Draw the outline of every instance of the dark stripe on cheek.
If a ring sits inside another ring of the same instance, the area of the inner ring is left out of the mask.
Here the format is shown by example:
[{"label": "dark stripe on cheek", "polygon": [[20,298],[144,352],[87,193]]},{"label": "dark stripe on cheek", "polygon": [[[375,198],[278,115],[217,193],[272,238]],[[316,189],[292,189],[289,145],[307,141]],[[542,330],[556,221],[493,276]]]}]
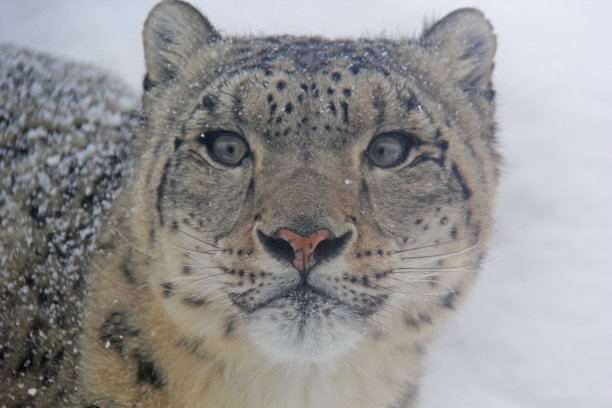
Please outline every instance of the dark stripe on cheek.
[{"label": "dark stripe on cheek", "polygon": [[161,181],[158,187],[157,192],[157,200],[156,207],[158,212],[161,226],[164,225],[163,209],[163,205],[162,201],[164,199],[167,181],[167,174],[169,170],[170,166],[170,160],[168,160],[164,166]]},{"label": "dark stripe on cheek", "polygon": [[100,339],[104,348],[110,347],[120,353],[124,353],[124,342],[139,335],[140,333],[139,329],[131,325],[127,312],[122,310],[118,311],[113,311],[108,314],[104,322],[100,328]]},{"label": "dark stripe on cheek", "polygon": [[467,185],[464,179],[458,169],[458,168],[454,162],[452,165],[452,171],[453,175],[459,183],[461,187],[462,191],[463,197],[466,200],[470,198],[472,194],[471,190]]},{"label": "dark stripe on cheek", "polygon": [[130,263],[130,258],[126,259],[122,267],[122,270],[127,280],[130,284],[135,284],[136,280],[135,273]]},{"label": "dark stripe on cheek", "polygon": [[254,196],[255,183],[253,178],[251,178],[248,185],[246,193],[246,199],[247,201],[253,198]]},{"label": "dark stripe on cheek", "polygon": [[197,296],[192,296],[190,297],[184,298],[184,303],[189,306],[191,306],[195,308],[200,308],[208,303],[207,299],[203,297]]},{"label": "dark stripe on cheek", "polygon": [[443,306],[448,309],[455,309],[455,303],[457,298],[459,294],[459,291],[455,290],[453,290],[443,297],[442,302]]},{"label": "dark stripe on cheek", "polygon": [[147,383],[158,389],[165,386],[165,382],[154,361],[149,355],[141,350],[137,350],[134,356],[137,361],[137,376],[138,382],[143,383]]},{"label": "dark stripe on cheek", "polygon": [[174,290],[174,287],[172,283],[168,282],[162,282],[161,285],[163,289],[163,293],[164,297],[169,297],[173,294]]},{"label": "dark stripe on cheek", "polygon": [[404,391],[400,394],[394,404],[391,405],[387,408],[408,408],[412,407],[416,399],[418,388],[415,384],[407,383],[404,387]]},{"label": "dark stripe on cheek", "polygon": [[235,323],[236,325],[235,319],[234,317],[230,317],[227,322],[226,324],[225,337],[228,338],[232,337],[233,334],[235,330]]},{"label": "dark stripe on cheek", "polygon": [[365,179],[362,179],[361,182],[360,194],[363,199],[368,203],[370,202],[369,189]]}]

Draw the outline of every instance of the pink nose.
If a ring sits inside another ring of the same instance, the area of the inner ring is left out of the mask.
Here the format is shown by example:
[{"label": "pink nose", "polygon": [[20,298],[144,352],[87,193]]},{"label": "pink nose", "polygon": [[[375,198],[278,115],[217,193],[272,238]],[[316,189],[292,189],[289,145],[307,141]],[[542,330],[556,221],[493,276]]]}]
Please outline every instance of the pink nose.
[{"label": "pink nose", "polygon": [[311,269],[317,262],[314,256],[314,251],[320,242],[328,238],[331,234],[328,230],[324,229],[316,231],[305,237],[302,236],[288,229],[281,229],[276,234],[277,237],[286,241],[294,249],[294,257],[291,263],[299,270]]}]

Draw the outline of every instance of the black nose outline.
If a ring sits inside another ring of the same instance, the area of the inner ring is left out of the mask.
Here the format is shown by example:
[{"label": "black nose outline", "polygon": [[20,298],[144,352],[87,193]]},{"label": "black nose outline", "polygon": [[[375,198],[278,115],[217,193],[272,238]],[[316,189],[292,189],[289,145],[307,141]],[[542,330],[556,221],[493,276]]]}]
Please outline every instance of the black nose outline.
[{"label": "black nose outline", "polygon": [[[304,270],[297,268],[300,272],[307,272],[317,266],[340,255],[346,246],[352,235],[350,230],[339,237],[335,237],[332,233],[326,238],[319,242],[313,251],[313,255],[316,262],[311,268]],[[290,263],[293,267],[293,261],[296,255],[293,247],[284,238],[278,238],[278,233],[284,228],[280,228],[271,236],[266,235],[263,231],[257,229],[257,234],[258,238],[268,253],[274,258],[280,261]]]}]

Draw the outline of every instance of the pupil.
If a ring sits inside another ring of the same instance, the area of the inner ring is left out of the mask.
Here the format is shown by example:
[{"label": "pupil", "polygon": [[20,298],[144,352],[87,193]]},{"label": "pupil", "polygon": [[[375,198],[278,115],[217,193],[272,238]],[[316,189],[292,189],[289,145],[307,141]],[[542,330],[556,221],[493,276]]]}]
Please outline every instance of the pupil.
[{"label": "pupil", "polygon": [[234,147],[232,146],[228,146],[227,148],[227,152],[229,155],[233,155],[234,151]]},{"label": "pupil", "polygon": [[385,149],[383,147],[379,147],[378,150],[378,154],[381,156],[383,156],[385,152]]}]

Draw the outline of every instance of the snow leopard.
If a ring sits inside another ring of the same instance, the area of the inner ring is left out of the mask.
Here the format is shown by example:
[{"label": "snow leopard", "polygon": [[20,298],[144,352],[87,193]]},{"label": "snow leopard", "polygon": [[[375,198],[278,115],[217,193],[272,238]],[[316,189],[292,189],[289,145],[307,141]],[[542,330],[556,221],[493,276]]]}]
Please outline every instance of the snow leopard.
[{"label": "snow leopard", "polygon": [[494,198],[498,175],[492,78],[496,40],[492,26],[478,9],[460,9],[427,26],[418,38],[327,39],[315,36],[224,36],[194,7],[180,0],[157,3],[144,23],[143,36],[146,72],[140,98],[119,80],[92,68],[10,46],[0,47],[0,407],[216,407],[239,408],[286,407],[408,408],[416,405],[421,363],[431,337],[461,303],[477,277],[492,230]]}]

